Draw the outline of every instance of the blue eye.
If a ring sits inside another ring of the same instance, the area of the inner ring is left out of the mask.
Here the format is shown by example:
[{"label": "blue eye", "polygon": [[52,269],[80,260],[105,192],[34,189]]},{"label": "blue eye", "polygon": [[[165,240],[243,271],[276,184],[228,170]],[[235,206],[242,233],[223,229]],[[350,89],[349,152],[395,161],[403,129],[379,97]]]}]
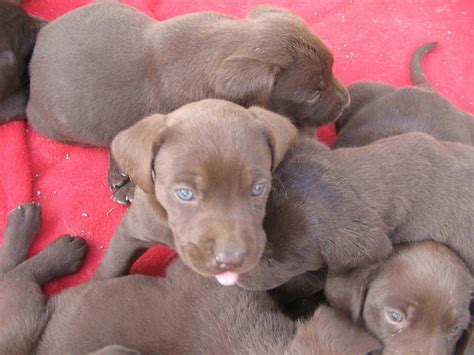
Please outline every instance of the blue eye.
[{"label": "blue eye", "polygon": [[386,313],[389,320],[395,323],[401,323],[404,319],[404,318],[403,314],[393,311],[387,311]]},{"label": "blue eye", "polygon": [[195,198],[193,191],[190,189],[185,188],[182,188],[175,190],[175,193],[178,198],[183,201],[187,201],[186,202],[194,200]]},{"label": "blue eye", "polygon": [[256,184],[255,184],[252,190],[252,196],[258,196],[262,195],[265,190],[265,184],[263,183],[258,183]]}]

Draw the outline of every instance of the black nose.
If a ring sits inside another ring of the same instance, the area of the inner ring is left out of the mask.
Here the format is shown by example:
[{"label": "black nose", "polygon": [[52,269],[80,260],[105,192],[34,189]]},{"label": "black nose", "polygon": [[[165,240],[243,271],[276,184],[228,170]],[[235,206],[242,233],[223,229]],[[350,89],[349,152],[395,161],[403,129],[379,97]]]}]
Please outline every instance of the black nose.
[{"label": "black nose", "polygon": [[244,258],[245,254],[242,250],[233,248],[216,252],[215,257],[216,262],[221,270],[230,270],[235,269],[242,265]]}]

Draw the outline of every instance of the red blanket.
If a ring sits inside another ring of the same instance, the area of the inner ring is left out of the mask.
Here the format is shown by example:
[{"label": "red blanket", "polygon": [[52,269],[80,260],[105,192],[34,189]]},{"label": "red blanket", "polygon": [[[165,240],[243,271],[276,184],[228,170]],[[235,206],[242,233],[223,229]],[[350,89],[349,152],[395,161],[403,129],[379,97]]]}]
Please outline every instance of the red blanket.
[{"label": "red blanket", "polygon": [[[300,15],[330,48],[335,58],[335,72],[345,84],[364,79],[381,81],[396,85],[409,85],[409,58],[414,49],[424,42],[439,41],[438,49],[426,58],[425,67],[430,80],[442,94],[464,110],[474,112],[474,3],[470,0],[445,1],[441,0],[387,1],[357,0],[311,1],[269,0],[261,3],[269,3],[286,8]],[[13,122],[0,127],[0,154],[1,164],[0,197],[0,233],[3,232],[8,212],[21,203],[33,200],[42,204],[44,222],[40,234],[34,244],[32,254],[36,253],[64,233],[82,236],[89,242],[90,250],[85,265],[79,273],[50,283],[46,291],[52,295],[65,287],[87,281],[96,269],[113,233],[126,209],[113,202],[107,184],[108,152],[102,149],[84,148],[57,143],[40,135],[23,122]],[[213,10],[241,17],[261,1],[253,0],[180,0],[131,0],[127,3],[160,20],[191,12]],[[23,7],[32,14],[51,20],[90,1],[84,0],[27,0]],[[141,257],[134,267],[134,272],[160,275],[175,253],[163,247],[156,247]],[[318,136],[329,145],[334,138],[333,126],[319,129]]]}]

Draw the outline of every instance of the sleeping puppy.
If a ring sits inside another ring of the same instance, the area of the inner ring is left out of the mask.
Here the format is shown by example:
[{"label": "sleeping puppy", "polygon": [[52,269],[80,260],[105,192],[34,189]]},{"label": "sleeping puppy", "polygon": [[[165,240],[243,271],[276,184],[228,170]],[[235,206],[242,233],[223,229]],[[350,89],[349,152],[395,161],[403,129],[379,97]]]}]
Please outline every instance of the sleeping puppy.
[{"label": "sleeping puppy", "polygon": [[453,354],[457,341],[470,322],[469,302],[473,286],[473,279],[469,270],[460,258],[444,245],[429,241],[397,246],[396,252],[385,261],[355,269],[346,274],[337,276],[329,276],[325,290],[326,296],[331,305],[349,315],[354,322],[364,326],[383,343],[383,354]]},{"label": "sleeping puppy", "polygon": [[47,23],[42,20],[28,15],[20,6],[22,1],[8,0],[0,0],[0,124],[15,119],[24,119],[28,94],[28,86],[29,82],[28,67],[35,43],[37,34],[40,28]]},{"label": "sleeping puppy", "polygon": [[337,273],[383,259],[392,252],[392,243],[432,240],[446,244],[459,254],[470,270],[474,272],[474,240],[472,234],[474,227],[474,148],[463,144],[437,141],[431,136],[421,133],[409,133],[380,140],[364,147],[330,150],[322,144],[310,139],[303,140],[291,149],[275,173],[272,191],[267,203],[267,212],[264,223],[267,240],[264,252],[259,264],[249,272],[239,276],[238,285],[252,289],[272,289],[309,270],[318,270],[327,264],[330,273]]},{"label": "sleeping puppy", "polygon": [[265,292],[250,292],[236,287],[222,288],[213,280],[191,272],[179,259],[168,268],[166,279],[137,275],[102,281],[93,281],[83,286],[67,290],[54,299],[50,304],[52,315],[38,347],[37,354],[49,354],[82,353],[94,350],[110,344],[120,344],[144,354],[264,354],[308,355],[343,354],[363,354],[380,348],[380,344],[363,329],[355,325],[348,319],[327,306],[318,307],[313,317],[304,323],[295,323],[278,311],[277,306]]},{"label": "sleeping puppy", "polygon": [[[300,18],[286,11],[270,7],[258,7],[242,21],[217,13],[199,13],[177,17],[163,22],[158,22],[124,4],[109,1],[94,3],[76,10],[50,23],[40,35],[31,64],[31,93],[27,111],[28,119],[35,129],[48,137],[65,142],[109,147],[115,136],[147,115],[155,113],[166,114],[188,103],[207,98],[220,98],[235,102],[246,107],[258,105],[290,117],[300,127],[323,125],[338,118],[350,101],[347,91],[332,73],[333,58],[330,52]],[[109,177],[110,186],[117,188],[126,183],[126,177],[120,174],[112,161]],[[127,203],[134,194],[128,183],[114,195],[119,202]]]},{"label": "sleeping puppy", "polygon": [[217,276],[222,284],[235,284],[239,274],[250,270],[259,262],[265,243],[265,233],[262,226],[267,198],[271,188],[271,175],[285,155],[288,148],[298,136],[297,129],[289,120],[282,116],[258,107],[245,108],[231,102],[214,99],[209,99],[186,105],[167,115],[153,115],[140,121],[130,128],[118,134],[112,144],[112,152],[115,159],[137,185],[136,197],[111,242],[96,278],[111,278],[121,276],[133,261],[147,248],[158,243],[164,244],[176,249],[187,265],[203,275]]},{"label": "sleeping puppy", "polygon": [[425,54],[436,48],[436,43],[428,43],[419,48],[413,56],[411,63],[411,79],[414,86],[410,87],[398,88],[382,83],[368,82],[358,82],[348,87],[351,97],[351,105],[336,123],[338,134],[333,148],[366,145],[378,139],[409,132],[424,132],[442,140],[474,145],[474,116],[455,108],[450,102],[438,95],[434,88],[429,85],[423,72],[421,61]]}]

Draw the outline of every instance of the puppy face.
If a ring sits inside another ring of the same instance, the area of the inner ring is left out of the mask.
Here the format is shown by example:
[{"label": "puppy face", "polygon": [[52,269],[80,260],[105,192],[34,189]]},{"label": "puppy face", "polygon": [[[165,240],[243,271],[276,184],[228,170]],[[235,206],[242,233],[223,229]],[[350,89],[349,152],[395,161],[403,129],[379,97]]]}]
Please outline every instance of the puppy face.
[{"label": "puppy face", "polygon": [[318,39],[301,19],[286,11],[264,5],[253,11],[246,20],[246,25],[252,34],[243,45],[224,61],[217,71],[216,90],[217,97],[221,97],[244,105],[257,104],[289,117],[299,127],[324,125],[337,119],[349,103],[349,96],[347,91],[333,74],[333,57],[325,45]]},{"label": "puppy face", "polygon": [[374,266],[353,274],[348,278],[329,281],[326,292],[329,299],[335,306],[345,308],[351,313],[354,320],[362,319],[368,330],[384,344],[384,354],[452,354],[456,344],[464,329],[468,327],[470,319],[469,306],[472,283],[472,277],[463,262],[445,246],[431,242],[420,242],[402,247],[397,253],[382,265]]},{"label": "puppy face", "polygon": [[[165,218],[174,235],[174,245],[185,263],[199,273],[206,275],[219,275],[218,280],[225,284],[235,284],[239,273],[248,271],[259,262],[265,243],[265,234],[262,227],[266,201],[271,187],[271,171],[279,164],[290,144],[297,136],[296,128],[286,118],[259,108],[245,109],[237,105],[219,100],[203,100],[183,107],[167,116],[155,115],[143,120],[131,128],[119,134],[112,144],[112,153],[125,172],[131,176],[138,186],[148,194],[153,194],[164,212],[161,218]],[[138,145],[137,150],[133,152],[131,147]]]}]

